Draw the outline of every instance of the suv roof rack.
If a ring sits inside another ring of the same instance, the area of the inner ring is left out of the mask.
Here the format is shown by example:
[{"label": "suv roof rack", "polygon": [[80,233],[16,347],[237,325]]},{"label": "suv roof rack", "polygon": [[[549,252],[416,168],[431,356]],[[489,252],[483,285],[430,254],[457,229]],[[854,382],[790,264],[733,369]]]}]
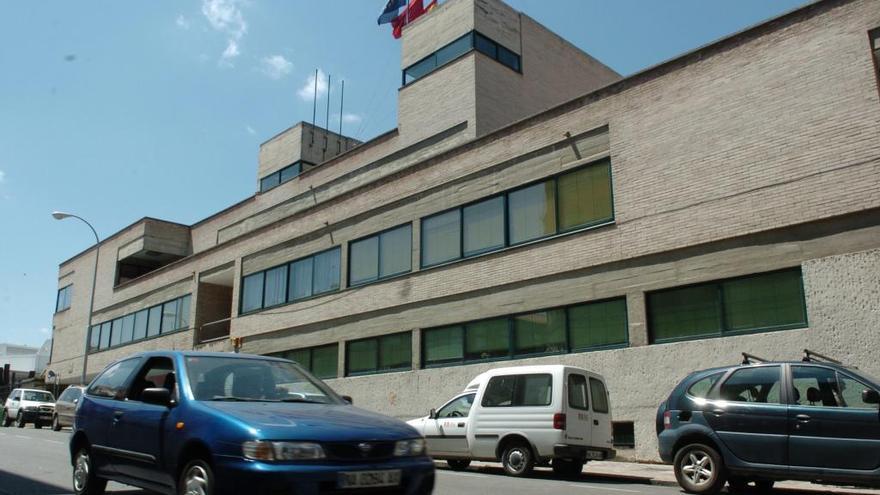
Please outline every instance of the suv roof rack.
[{"label": "suv roof rack", "polygon": [[806,349],[804,349],[804,355],[801,361],[808,362],[824,362],[842,365],[844,364],[840,361]]},{"label": "suv roof rack", "polygon": [[744,352],[742,352],[743,359],[741,364],[745,365],[757,363],[762,363],[767,362],[767,360],[751,354]]}]

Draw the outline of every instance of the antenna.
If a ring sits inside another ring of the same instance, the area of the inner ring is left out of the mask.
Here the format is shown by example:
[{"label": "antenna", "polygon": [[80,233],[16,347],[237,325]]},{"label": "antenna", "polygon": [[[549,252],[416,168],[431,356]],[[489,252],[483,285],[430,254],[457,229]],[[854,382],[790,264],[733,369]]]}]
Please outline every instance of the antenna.
[{"label": "antenna", "polygon": [[327,97],[326,123],[325,129],[329,131],[329,117],[331,89],[331,76],[332,75],[328,74],[327,89]]},{"label": "antenna", "polygon": [[341,82],[341,99],[340,103],[339,124],[339,132],[340,138],[342,135],[343,116],[344,94],[344,79]]},{"label": "antenna", "polygon": [[316,114],[317,96],[318,74],[319,70],[320,69],[316,68],[314,82],[313,110],[313,114],[311,134],[311,145],[314,141],[314,129],[316,122]]}]

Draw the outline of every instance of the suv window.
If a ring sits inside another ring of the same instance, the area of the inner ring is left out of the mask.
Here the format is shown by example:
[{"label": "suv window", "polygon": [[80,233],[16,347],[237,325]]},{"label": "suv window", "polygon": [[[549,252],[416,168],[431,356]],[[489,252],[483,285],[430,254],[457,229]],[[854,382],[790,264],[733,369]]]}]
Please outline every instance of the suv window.
[{"label": "suv window", "polygon": [[723,376],[724,372],[719,372],[703,378],[694,383],[688,388],[687,393],[691,396],[697,398],[706,398],[713,387],[722,376]]},{"label": "suv window", "polygon": [[843,407],[873,409],[877,410],[880,404],[875,404],[865,403],[862,399],[862,391],[874,389],[846,375],[838,373],[839,385],[841,392],[841,396],[845,402]]},{"label": "suv window", "polygon": [[589,380],[590,384],[590,395],[592,396],[593,406],[593,411],[599,413],[609,413],[608,399],[606,389],[602,381],[592,377]]},{"label": "suv window", "polygon": [[54,402],[55,400],[51,393],[47,392],[35,391],[25,391],[23,395],[25,401],[48,402]]},{"label": "suv window", "polygon": [[437,418],[463,417],[467,417],[471,408],[475,395],[476,394],[467,394],[469,395],[462,396],[454,400],[439,410],[437,414]]},{"label": "suv window", "polygon": [[540,406],[550,405],[552,398],[552,376],[548,374],[529,374],[527,375],[517,375],[497,376],[490,379],[481,404],[485,407]]},{"label": "suv window", "polygon": [[794,403],[805,406],[830,407],[842,407],[872,409],[878,409],[878,404],[867,404],[862,401],[862,392],[870,387],[848,376],[831,369],[817,366],[804,366],[792,366],[792,380],[794,388]]},{"label": "suv window", "polygon": [[571,374],[568,379],[568,398],[569,406],[576,409],[584,410],[588,410],[588,400],[586,383],[586,379],[583,375]]},{"label": "suv window", "polygon": [[719,393],[720,399],[728,401],[758,403],[781,403],[780,390],[781,373],[780,366],[765,366],[754,368],[744,368],[736,371],[721,385]]},{"label": "suv window", "polygon": [[103,397],[118,399],[123,399],[125,395],[125,390],[124,386],[135,369],[140,359],[135,358],[119,362],[111,366],[107,369],[92,383],[87,392],[89,395]]}]

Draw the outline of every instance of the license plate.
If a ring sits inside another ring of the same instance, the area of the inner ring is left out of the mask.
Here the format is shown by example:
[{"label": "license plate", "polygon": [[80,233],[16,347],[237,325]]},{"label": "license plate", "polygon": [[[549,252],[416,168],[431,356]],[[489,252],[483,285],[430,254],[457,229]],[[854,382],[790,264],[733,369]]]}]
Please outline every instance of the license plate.
[{"label": "license plate", "polygon": [[604,452],[600,451],[588,450],[586,454],[587,459],[594,460],[603,460],[605,456]]},{"label": "license plate", "polygon": [[371,471],[343,472],[339,474],[339,488],[377,487],[396,486],[400,484],[401,478],[401,470],[384,470],[382,471]]}]

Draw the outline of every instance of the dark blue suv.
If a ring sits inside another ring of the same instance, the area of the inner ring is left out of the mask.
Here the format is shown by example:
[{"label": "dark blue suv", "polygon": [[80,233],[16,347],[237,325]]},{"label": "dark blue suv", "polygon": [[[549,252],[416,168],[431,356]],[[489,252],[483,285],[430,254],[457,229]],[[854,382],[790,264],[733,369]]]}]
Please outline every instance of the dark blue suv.
[{"label": "dark blue suv", "polygon": [[792,479],[837,484],[876,486],[880,483],[880,414],[878,410],[880,382],[855,369],[806,350],[804,360],[793,362],[768,362],[747,354],[741,365],[710,369],[693,373],[683,380],[660,407],[657,414],[657,430],[660,456],[666,462],[673,464],[677,480],[684,490],[691,493],[710,494],[718,492],[727,481],[734,492],[753,482],[758,489],[769,490],[776,480]]},{"label": "dark blue suv", "polygon": [[102,494],[109,479],[167,494],[208,495],[231,493],[300,495],[328,493],[430,494],[434,484],[434,465],[425,450],[424,440],[413,428],[400,421],[356,408],[292,361],[260,356],[217,353],[177,352],[155,352],[136,355],[111,364],[90,385],[77,406],[70,445],[74,489],[77,494]]}]

